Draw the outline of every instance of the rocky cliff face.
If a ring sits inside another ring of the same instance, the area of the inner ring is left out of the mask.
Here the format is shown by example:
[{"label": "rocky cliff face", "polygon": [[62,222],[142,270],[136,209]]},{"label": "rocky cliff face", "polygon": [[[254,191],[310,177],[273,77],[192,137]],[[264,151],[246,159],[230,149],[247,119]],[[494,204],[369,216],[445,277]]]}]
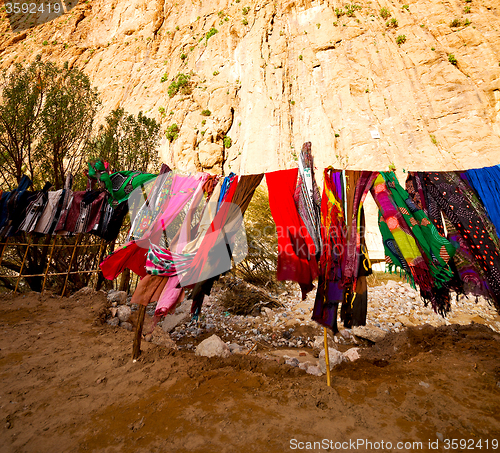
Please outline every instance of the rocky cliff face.
[{"label": "rocky cliff face", "polygon": [[[387,169],[392,162],[399,169],[462,169],[500,163],[500,3],[494,0],[450,1],[359,1],[352,5],[334,1],[283,0],[279,2],[198,0],[156,1],[134,0],[91,0],[72,6],[66,5],[68,13],[47,21],[46,17],[30,15],[33,27],[14,33],[3,10],[0,63],[4,69],[17,61],[28,61],[41,52],[42,58],[83,67],[103,95],[102,117],[118,105],[135,114],[140,110],[160,120],[165,130],[174,124],[179,126],[178,138],[162,143],[163,161],[185,170],[205,169],[212,172],[229,171],[245,174],[293,167],[303,141],[311,141],[318,169],[328,165],[352,169]],[[179,73],[191,76],[186,86],[170,98],[169,87]]]}]

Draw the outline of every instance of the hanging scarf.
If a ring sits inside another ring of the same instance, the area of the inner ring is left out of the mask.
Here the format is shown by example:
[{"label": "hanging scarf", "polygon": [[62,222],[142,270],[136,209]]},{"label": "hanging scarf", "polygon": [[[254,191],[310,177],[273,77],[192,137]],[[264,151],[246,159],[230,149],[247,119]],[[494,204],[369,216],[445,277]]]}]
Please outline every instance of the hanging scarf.
[{"label": "hanging scarf", "polygon": [[[471,275],[471,277],[480,280],[479,290],[482,285],[489,291],[497,310],[500,309],[500,245],[496,232],[483,207],[470,186],[454,172],[430,172],[424,174],[424,183],[427,191],[459,234],[462,241],[460,249],[462,253],[462,243],[467,244],[467,252],[459,255],[467,263],[467,253],[479,266],[482,275]],[[457,260],[457,267],[459,271],[463,263]]]},{"label": "hanging scarf", "polygon": [[40,195],[41,192],[28,192],[27,190],[32,184],[31,180],[24,174],[19,183],[17,188],[10,192],[3,192],[0,203],[0,237],[6,237],[17,233],[22,223],[25,219],[28,209],[32,206],[33,200],[44,195]]},{"label": "hanging scarf", "polygon": [[312,317],[316,322],[337,332],[337,319],[338,305],[343,299],[342,266],[343,256],[346,249],[344,212],[343,205],[341,172],[330,167],[324,170],[324,184],[321,205],[321,214],[322,252],[319,266],[318,287]]},{"label": "hanging scarf", "polygon": [[269,192],[269,203],[272,215],[277,227],[278,242],[277,280],[289,280],[298,282],[301,287],[303,300],[314,287],[312,283],[319,273],[315,256],[315,246],[296,208],[293,197],[297,183],[298,168],[288,170],[284,170],[266,173],[266,180]]},{"label": "hanging scarf", "polygon": [[[29,233],[33,232],[40,218],[47,203],[48,197],[48,191],[52,184],[48,182],[46,182],[42,190],[37,192],[36,195],[30,196],[30,202],[26,209],[23,219],[19,226],[19,230]],[[14,201],[16,197],[12,197],[11,200]],[[12,207],[15,211],[15,203]],[[5,228],[9,227],[8,223]],[[10,230],[12,231],[12,227]]]},{"label": "hanging scarf", "polygon": [[114,280],[126,267],[142,277],[146,275],[145,265],[147,252],[149,248],[150,243],[159,244],[160,239],[165,230],[176,217],[193,196],[198,186],[203,185],[206,179],[207,175],[202,173],[192,176],[186,176],[175,174],[170,187],[167,198],[163,204],[163,208],[158,216],[155,220],[149,227],[141,239],[130,241],[115,251],[104,260],[100,265],[103,275],[107,279]]},{"label": "hanging scarf", "polygon": [[[242,217],[243,217],[248,207],[257,188],[261,182],[264,176],[263,174],[259,174],[255,175],[245,175],[240,177],[233,198],[230,202],[238,206]],[[191,312],[193,315],[193,319],[197,319],[199,315],[205,295],[209,295],[214,284],[222,274],[218,274],[205,280],[196,283],[188,298],[193,300],[191,308]],[[234,229],[239,226],[229,217],[230,228]],[[232,235],[231,231],[228,231],[230,237]],[[235,215],[239,213],[234,210]]]},{"label": "hanging scarf", "polygon": [[425,261],[430,272],[435,288],[441,288],[453,277],[453,273],[449,268],[448,263],[455,253],[458,248],[452,244],[445,238],[440,235],[435,227],[423,210],[419,209],[413,202],[408,193],[402,188],[393,172],[383,172],[382,175],[395,203],[412,234]]},{"label": "hanging scarf", "polygon": [[[343,266],[343,270],[344,286],[349,286],[355,289],[361,253],[361,245],[363,232],[361,230],[361,219],[363,203],[374,182],[378,175],[377,172],[364,171],[360,172],[354,171],[346,171],[346,194],[346,198],[348,210],[346,214],[347,230],[347,250],[344,255]],[[353,194],[351,203],[351,197],[348,193]]]},{"label": "hanging scarf", "polygon": [[122,171],[109,174],[105,164],[101,161],[97,161],[93,167],[89,162],[88,177],[91,178],[96,178],[102,183],[103,183],[110,196],[109,200],[113,205],[117,205],[122,202],[127,200],[131,193],[137,188],[142,186],[152,179],[154,179],[157,175],[135,171]]},{"label": "hanging scarf", "polygon": [[500,234],[500,166],[493,166],[480,169],[474,169],[466,171],[467,178],[480,197],[489,216],[496,229],[497,235]]},{"label": "hanging scarf", "polygon": [[[239,184],[238,179],[233,173],[230,176],[225,178],[219,199],[219,208],[198,249],[188,272],[181,276],[180,282],[182,286],[189,286],[203,281],[220,274],[222,272],[231,269],[231,264],[232,250],[229,246],[232,242],[231,238],[227,238],[226,234],[226,230],[233,219],[236,209],[240,212],[238,206],[233,204],[232,201]],[[225,192],[222,198],[222,191],[225,187]]]},{"label": "hanging scarf", "polygon": [[379,228],[382,236],[387,265],[391,273],[398,269],[404,273],[406,278],[410,281],[412,285],[418,284],[422,295],[429,295],[432,291],[432,284],[430,272],[425,261],[420,252],[410,228],[404,218],[402,213],[399,208],[406,210],[406,205],[398,206],[385,182],[383,175],[381,173],[376,179],[372,191],[372,195],[379,209]]},{"label": "hanging scarf", "polygon": [[46,207],[41,215],[34,231],[39,233],[48,234],[53,234],[54,231],[59,221],[64,204],[67,199],[67,194],[71,189],[73,181],[73,176],[69,173],[68,173],[65,180],[64,188],[56,191],[49,191]]},{"label": "hanging scarf", "polygon": [[[144,202],[137,212],[132,214],[132,222],[129,234],[127,238],[128,241],[133,240],[140,239],[144,236],[159,214],[160,212],[164,210],[164,206],[168,199],[171,191],[173,178],[176,173],[175,171],[169,171],[164,173],[160,173],[156,179],[148,194],[143,193],[137,195],[144,197],[146,194]],[[130,200],[135,202],[135,193]]]},{"label": "hanging scarf", "polygon": [[318,259],[321,252],[321,224],[320,220],[321,214],[321,209],[320,204],[321,202],[319,190],[314,177],[314,166],[311,151],[311,143],[307,142],[303,145],[299,160],[299,175],[296,188],[294,195],[295,204],[300,215],[306,227],[309,234],[314,242],[316,249],[316,255]]}]

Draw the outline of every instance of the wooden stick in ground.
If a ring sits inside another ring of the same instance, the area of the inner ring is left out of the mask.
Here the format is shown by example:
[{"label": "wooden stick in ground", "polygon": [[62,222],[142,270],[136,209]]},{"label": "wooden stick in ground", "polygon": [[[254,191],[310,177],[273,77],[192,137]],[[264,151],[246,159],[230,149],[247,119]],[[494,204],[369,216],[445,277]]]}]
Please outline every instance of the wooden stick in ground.
[{"label": "wooden stick in ground", "polygon": [[249,351],[246,351],[248,352],[244,355],[249,355],[252,351],[256,349],[257,345],[257,343],[255,343]]},{"label": "wooden stick in ground", "polygon": [[7,246],[7,244],[10,238],[6,238],[6,240],[3,246],[2,251],[0,255],[0,266],[3,260],[4,253]]},{"label": "wooden stick in ground", "polygon": [[141,346],[142,333],[145,316],[146,309],[145,305],[140,304],[138,310],[138,318],[134,336],[133,349],[132,359],[135,360],[138,358],[141,352],[140,348]]},{"label": "wooden stick in ground", "polygon": [[28,252],[31,242],[31,237],[30,235],[28,242],[21,266],[20,269],[18,277],[16,283],[14,294],[16,294],[20,280],[22,272],[22,271],[24,267]]},{"label": "wooden stick in ground", "polygon": [[54,250],[57,239],[57,238],[55,235],[54,237],[47,265],[46,269],[42,286],[41,290],[41,294],[43,294],[45,286],[48,273]]},{"label": "wooden stick in ground", "polygon": [[61,296],[65,296],[64,295],[69,277],[71,270],[73,262],[77,248],[76,246],[77,246],[81,237],[81,233],[78,233],[74,246],[73,252],[71,258],[69,265],[68,272],[67,272],[65,281],[61,295]]},{"label": "wooden stick in ground", "polygon": [[325,326],[324,328],[324,340],[325,358],[327,374],[327,385],[331,387],[331,377],[329,363],[329,354],[328,343],[327,330]]}]

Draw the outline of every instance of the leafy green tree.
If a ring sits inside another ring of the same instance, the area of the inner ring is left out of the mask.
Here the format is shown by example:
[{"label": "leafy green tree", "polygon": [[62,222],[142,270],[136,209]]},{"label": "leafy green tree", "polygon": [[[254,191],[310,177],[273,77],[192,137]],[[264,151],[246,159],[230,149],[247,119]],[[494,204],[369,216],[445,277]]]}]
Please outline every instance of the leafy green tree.
[{"label": "leafy green tree", "polygon": [[39,136],[39,120],[47,89],[47,74],[50,68],[38,59],[25,68],[18,62],[10,72],[4,70],[1,75],[0,132],[0,171],[1,183],[4,190],[8,188],[12,189],[20,180],[24,173],[28,173],[30,177],[34,179],[34,157],[33,146]]},{"label": "leafy green tree", "polygon": [[56,189],[62,188],[68,171],[78,177],[83,178],[82,170],[86,157],[84,152],[91,133],[96,113],[100,103],[97,90],[91,86],[88,76],[76,67],[69,68],[68,62],[62,68],[50,62],[42,62],[38,56],[33,62],[26,66],[17,63],[11,71],[4,71],[2,75],[0,110],[0,173],[2,188],[15,186],[24,174],[28,174],[36,187],[41,188],[46,180],[50,181]]},{"label": "leafy green tree", "polygon": [[242,276],[245,281],[261,286],[274,287],[283,286],[276,279],[277,254],[278,254],[276,227],[269,206],[269,202],[267,190],[261,185],[257,189],[247,210],[244,218],[248,247],[248,255],[236,268],[236,273]]},{"label": "leafy green tree", "polygon": [[69,68],[67,61],[61,69],[51,64],[50,71],[50,83],[40,117],[40,132],[41,136],[36,149],[36,155],[43,178],[51,181],[57,190],[63,187],[67,173],[71,172],[76,177],[82,178],[82,171],[87,160],[87,145],[92,133],[96,113],[100,105],[99,94],[97,90],[91,86],[89,77],[79,69],[75,67]]},{"label": "leafy green tree", "polygon": [[108,114],[105,125],[101,125],[97,134],[89,145],[89,154],[92,159],[98,159],[109,162],[112,170],[138,170],[144,172],[155,172],[158,167],[158,148],[160,140],[160,124],[153,119],[146,116],[141,112],[136,116],[127,113],[123,108],[118,108]]}]

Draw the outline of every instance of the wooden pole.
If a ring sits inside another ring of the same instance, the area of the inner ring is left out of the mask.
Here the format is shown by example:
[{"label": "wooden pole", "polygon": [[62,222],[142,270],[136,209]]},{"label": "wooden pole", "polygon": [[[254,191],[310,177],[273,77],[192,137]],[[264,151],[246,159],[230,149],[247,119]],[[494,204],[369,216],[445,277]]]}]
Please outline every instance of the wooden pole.
[{"label": "wooden pole", "polygon": [[137,322],[134,339],[133,346],[133,350],[132,359],[135,360],[138,358],[141,352],[140,346],[141,346],[142,333],[145,315],[146,309],[146,305],[139,304],[138,320]]},{"label": "wooden pole", "polygon": [[57,236],[54,236],[54,238],[49,256],[49,257],[46,269],[42,286],[41,290],[41,294],[43,294],[45,286],[48,273],[54,250],[57,239]]},{"label": "wooden pole", "polygon": [[61,295],[61,296],[65,296],[64,295],[69,277],[71,270],[78,243],[80,239],[81,235],[81,233],[78,233],[74,246],[73,252],[71,258],[69,265],[68,272],[67,272],[65,281]]},{"label": "wooden pole", "polygon": [[329,354],[328,343],[327,330],[325,326],[324,329],[324,338],[325,358],[327,374],[327,385],[331,387],[331,376],[329,364]]},{"label": "wooden pole", "polygon": [[0,265],[1,265],[3,258],[5,250],[7,246],[7,244],[10,238],[6,238],[6,240],[2,249],[2,251],[0,255]]},{"label": "wooden pole", "polygon": [[25,253],[23,259],[20,269],[18,277],[16,283],[14,294],[16,294],[20,280],[22,272],[22,271],[24,267],[28,252],[31,242],[31,237],[30,235],[28,242]]},{"label": "wooden pole", "polygon": [[104,279],[102,273],[100,269],[100,264],[103,260],[107,245],[105,243],[104,239],[102,239],[99,254],[97,266],[98,266],[96,282],[94,289],[97,291],[99,291],[102,285],[102,283]]},{"label": "wooden pole", "polygon": [[130,285],[130,269],[126,268],[122,273],[118,291],[124,291],[128,293]]}]

